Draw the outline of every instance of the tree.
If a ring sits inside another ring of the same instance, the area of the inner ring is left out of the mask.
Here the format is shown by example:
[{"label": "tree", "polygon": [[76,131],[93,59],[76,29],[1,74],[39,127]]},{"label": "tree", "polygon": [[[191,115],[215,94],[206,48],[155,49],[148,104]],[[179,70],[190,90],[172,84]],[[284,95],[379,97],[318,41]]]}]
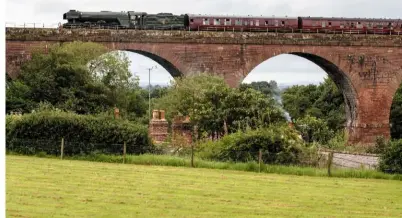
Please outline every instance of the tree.
[{"label": "tree", "polygon": [[33,51],[31,60],[25,63],[21,68],[21,74],[16,80],[10,81],[7,87],[7,112],[13,110],[20,110],[24,112],[29,112],[36,107],[41,102],[47,102],[56,107],[64,110],[71,111],[82,114],[98,113],[110,110],[114,107],[118,107],[127,116],[141,116],[145,113],[144,100],[141,96],[140,89],[138,83],[138,78],[132,77],[129,68],[130,63],[127,57],[121,52],[115,52],[107,53],[107,49],[100,44],[84,42],[74,42],[51,46],[46,53],[39,51]]},{"label": "tree", "polygon": [[267,82],[265,81],[259,81],[257,82],[253,82],[249,84],[243,83],[240,85],[239,89],[242,91],[246,89],[251,88],[256,90],[262,93],[268,97],[271,98],[275,96],[280,94],[279,91],[279,89],[276,82],[274,81]]},{"label": "tree", "polygon": [[167,119],[170,120],[176,115],[190,116],[192,124],[197,127],[199,135],[210,136],[217,139],[227,133],[237,132],[240,128],[244,130],[248,128],[254,129],[259,127],[266,126],[273,122],[284,121],[283,111],[278,108],[274,99],[267,98],[264,94],[250,88],[230,88],[221,77],[202,75],[178,79],[167,92],[167,94],[156,102],[155,107],[166,110]]},{"label": "tree", "polygon": [[324,144],[326,144],[334,135],[333,131],[328,128],[328,125],[326,121],[309,115],[306,115],[305,117],[299,118],[295,121],[295,126],[298,131],[300,131],[304,140],[309,143],[314,142],[318,142]]},{"label": "tree", "polygon": [[390,115],[391,133],[391,138],[396,139],[402,139],[402,83],[401,85],[394,95],[393,101],[391,107]]},{"label": "tree", "polygon": [[296,120],[303,118],[308,115],[318,118],[326,122],[330,130],[335,131],[339,131],[343,129],[346,119],[345,117],[344,100],[343,96],[335,84],[330,78],[326,78],[320,85],[294,86],[287,89],[282,93],[284,107],[290,114],[292,118]]}]

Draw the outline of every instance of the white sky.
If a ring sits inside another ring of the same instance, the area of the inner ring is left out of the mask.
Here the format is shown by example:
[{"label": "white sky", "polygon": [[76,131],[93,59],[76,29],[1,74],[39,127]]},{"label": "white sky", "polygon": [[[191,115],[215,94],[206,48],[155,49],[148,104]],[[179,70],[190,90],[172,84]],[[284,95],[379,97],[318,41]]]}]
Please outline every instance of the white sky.
[{"label": "white sky", "polygon": [[[222,14],[280,16],[304,16],[347,17],[399,18],[402,10],[402,0],[283,0],[279,1],[275,0],[199,0],[195,1],[185,0],[116,0],[112,1],[106,0],[7,0],[6,4],[6,13],[5,17],[6,25],[19,25],[36,23],[40,25],[44,24],[48,27],[56,27],[59,22],[64,23],[61,15],[71,9],[86,11],[99,11],[103,10],[114,11],[144,11],[148,13],[170,12],[176,14],[186,13],[207,14]],[[326,75],[318,66],[302,58],[290,55],[282,55],[267,60],[258,66],[245,78],[244,82],[275,80],[280,84],[294,84],[317,83],[323,80]],[[137,54],[129,53],[132,62],[131,70],[140,76],[140,84],[148,85],[148,73],[147,68],[158,64],[147,58]],[[160,66],[151,72],[151,84],[168,84],[172,78],[166,70]]]}]

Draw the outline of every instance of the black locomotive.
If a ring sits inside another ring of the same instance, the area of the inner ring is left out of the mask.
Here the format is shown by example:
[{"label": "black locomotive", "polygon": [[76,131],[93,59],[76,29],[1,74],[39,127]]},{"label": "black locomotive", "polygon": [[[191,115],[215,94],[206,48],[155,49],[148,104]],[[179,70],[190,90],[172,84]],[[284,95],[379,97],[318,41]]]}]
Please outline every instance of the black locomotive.
[{"label": "black locomotive", "polygon": [[65,28],[76,28],[74,27],[93,28],[99,27],[106,28],[116,28],[139,29],[173,29],[175,30],[184,28],[185,19],[185,15],[174,15],[170,13],[147,14],[146,12],[136,12],[132,11],[124,12],[113,12],[109,11],[93,12],[82,12],[75,10],[71,10],[63,15],[63,19],[69,21],[62,26]]}]

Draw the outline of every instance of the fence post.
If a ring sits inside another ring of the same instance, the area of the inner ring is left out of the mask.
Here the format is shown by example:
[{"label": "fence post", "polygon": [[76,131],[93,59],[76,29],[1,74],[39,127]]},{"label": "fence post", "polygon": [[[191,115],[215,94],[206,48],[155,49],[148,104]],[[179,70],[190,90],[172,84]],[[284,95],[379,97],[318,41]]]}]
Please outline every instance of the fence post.
[{"label": "fence post", "polygon": [[333,160],[333,151],[332,151],[328,153],[328,159],[327,164],[328,172],[328,176],[331,177],[331,168]]},{"label": "fence post", "polygon": [[123,147],[124,145],[123,150],[123,165],[125,163],[126,155],[126,143],[124,140],[124,144]]},{"label": "fence post", "polygon": [[62,137],[61,142],[61,159],[63,159],[64,151],[64,137]]},{"label": "fence post", "polygon": [[262,158],[262,151],[263,150],[259,149],[259,172],[261,172],[261,168]]},{"label": "fence post", "polygon": [[194,142],[191,142],[191,167],[194,167]]}]

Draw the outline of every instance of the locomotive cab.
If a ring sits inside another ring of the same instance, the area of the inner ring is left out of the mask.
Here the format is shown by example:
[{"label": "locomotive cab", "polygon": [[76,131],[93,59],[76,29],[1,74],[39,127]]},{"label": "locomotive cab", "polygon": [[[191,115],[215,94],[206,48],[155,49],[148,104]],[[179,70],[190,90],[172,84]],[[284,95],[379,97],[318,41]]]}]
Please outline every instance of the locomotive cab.
[{"label": "locomotive cab", "polygon": [[189,27],[190,23],[190,19],[188,14],[185,14],[184,17],[184,27],[187,28]]}]

